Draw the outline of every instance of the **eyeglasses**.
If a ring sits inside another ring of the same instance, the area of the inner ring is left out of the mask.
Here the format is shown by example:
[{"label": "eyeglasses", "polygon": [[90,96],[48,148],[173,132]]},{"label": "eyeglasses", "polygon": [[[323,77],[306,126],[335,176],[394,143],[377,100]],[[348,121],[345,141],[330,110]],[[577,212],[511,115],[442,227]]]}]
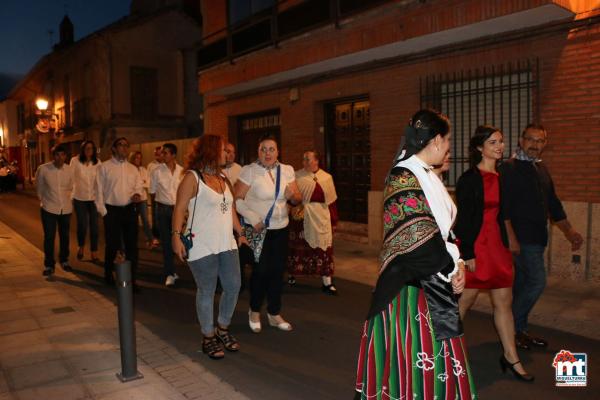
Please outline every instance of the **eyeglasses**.
[{"label": "eyeglasses", "polygon": [[524,136],[523,139],[528,142],[538,144],[544,144],[546,143],[546,139],[544,138],[540,139],[536,139],[528,136]]},{"label": "eyeglasses", "polygon": [[273,147],[260,147],[260,152],[265,153],[273,153],[277,151],[277,148]]}]

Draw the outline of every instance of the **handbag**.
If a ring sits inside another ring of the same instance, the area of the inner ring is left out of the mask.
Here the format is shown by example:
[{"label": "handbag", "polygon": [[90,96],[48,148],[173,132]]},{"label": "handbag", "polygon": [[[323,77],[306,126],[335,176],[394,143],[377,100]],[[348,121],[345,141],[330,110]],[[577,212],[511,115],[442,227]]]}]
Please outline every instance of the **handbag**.
[{"label": "handbag", "polygon": [[258,263],[261,255],[264,242],[269,225],[280,190],[280,184],[281,166],[277,165],[275,197],[273,202],[267,214],[264,222],[265,228],[259,232],[256,231],[252,225],[244,222],[242,216],[242,233],[248,241],[249,245],[253,252],[255,262]]},{"label": "handbag", "polygon": [[183,244],[186,251],[186,260],[189,256],[189,252],[193,246],[193,234],[191,230],[193,226],[193,222],[195,214],[197,200],[199,189],[201,179],[204,183],[204,180],[201,173],[194,171],[198,176],[198,188],[196,193],[196,197],[194,202],[194,206],[192,214],[192,217],[189,229],[186,229],[186,233],[182,232],[178,235],[180,239]]}]

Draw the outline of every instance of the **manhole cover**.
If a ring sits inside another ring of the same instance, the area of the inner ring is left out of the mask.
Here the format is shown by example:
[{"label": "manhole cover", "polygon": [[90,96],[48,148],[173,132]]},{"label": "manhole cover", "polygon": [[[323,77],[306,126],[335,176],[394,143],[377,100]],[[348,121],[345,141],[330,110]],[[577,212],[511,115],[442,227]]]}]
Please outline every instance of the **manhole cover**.
[{"label": "manhole cover", "polygon": [[51,309],[51,311],[56,314],[60,314],[64,313],[75,312],[75,311],[72,307],[68,306],[66,307],[55,308]]}]

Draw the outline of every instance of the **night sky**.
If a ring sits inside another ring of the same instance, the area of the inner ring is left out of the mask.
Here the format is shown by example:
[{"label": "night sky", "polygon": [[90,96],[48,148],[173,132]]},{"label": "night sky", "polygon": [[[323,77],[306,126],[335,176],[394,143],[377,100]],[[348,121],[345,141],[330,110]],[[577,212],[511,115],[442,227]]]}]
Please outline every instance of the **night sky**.
[{"label": "night sky", "polygon": [[[131,0],[0,0],[0,75],[24,75],[44,55],[51,51],[51,45],[57,43],[59,38],[59,24],[65,14],[65,4],[67,13],[74,24],[75,41],[128,14]],[[48,33],[48,29],[54,31],[51,42]]]}]

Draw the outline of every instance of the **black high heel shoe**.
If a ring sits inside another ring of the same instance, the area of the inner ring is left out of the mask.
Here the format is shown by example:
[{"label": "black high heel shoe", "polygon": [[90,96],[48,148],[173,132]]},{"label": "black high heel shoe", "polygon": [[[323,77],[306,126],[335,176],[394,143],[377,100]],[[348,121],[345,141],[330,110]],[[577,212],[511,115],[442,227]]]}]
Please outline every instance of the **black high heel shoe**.
[{"label": "black high heel shoe", "polygon": [[501,369],[503,373],[506,373],[506,370],[509,369],[515,377],[519,380],[530,383],[534,381],[535,377],[532,375],[527,373],[525,374],[521,374],[515,370],[514,366],[522,361],[518,360],[512,364],[506,359],[504,355],[502,355],[499,360]]}]

